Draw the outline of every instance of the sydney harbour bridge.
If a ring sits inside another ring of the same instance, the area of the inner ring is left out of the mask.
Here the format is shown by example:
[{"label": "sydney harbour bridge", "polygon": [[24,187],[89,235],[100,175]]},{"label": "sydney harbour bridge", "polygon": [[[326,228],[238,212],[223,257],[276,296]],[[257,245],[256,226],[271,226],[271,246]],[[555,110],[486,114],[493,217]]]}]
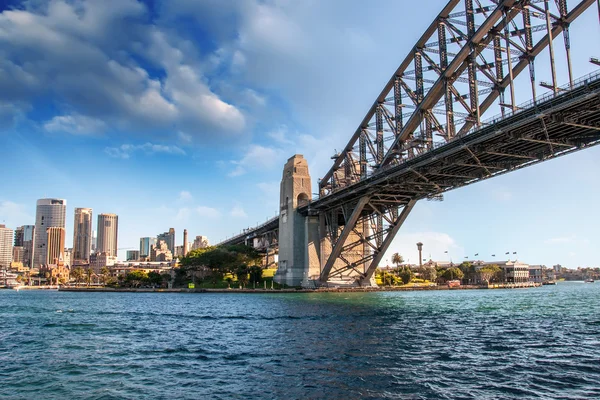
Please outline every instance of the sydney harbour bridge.
[{"label": "sydney harbour bridge", "polygon": [[[412,48],[405,49],[408,53],[350,137],[343,150],[333,157],[333,165],[319,181],[319,198],[311,199],[311,184],[306,160],[297,154],[285,165],[281,188],[280,215],[221,244],[247,243],[263,248],[279,247],[279,268],[275,280],[290,285],[316,286],[330,284],[370,285],[376,268],[418,200],[441,200],[445,192],[596,145],[600,142],[600,70],[582,77],[573,77],[573,65],[600,65],[595,53],[571,58],[571,42],[587,43],[586,52],[600,51],[599,36],[600,0],[450,0]],[[578,26],[579,37],[570,37],[571,28],[586,19],[588,26]],[[517,98],[524,95],[527,101],[518,103]],[[548,77],[543,82],[538,76]]]}]

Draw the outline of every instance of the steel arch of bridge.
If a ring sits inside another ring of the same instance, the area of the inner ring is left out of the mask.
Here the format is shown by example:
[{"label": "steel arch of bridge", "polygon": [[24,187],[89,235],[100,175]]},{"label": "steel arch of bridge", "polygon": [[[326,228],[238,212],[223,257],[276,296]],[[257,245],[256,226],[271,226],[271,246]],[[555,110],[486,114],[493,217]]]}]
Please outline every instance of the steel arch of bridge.
[{"label": "steel arch of bridge", "polygon": [[[518,111],[515,93],[515,78],[522,72],[528,69],[531,86],[531,100],[536,103],[538,84],[558,97],[563,89],[558,84],[554,46],[564,46],[568,84],[567,89],[573,89],[569,27],[587,9],[599,0],[450,0],[412,49],[382,91],[341,153],[337,155],[331,168],[319,182],[319,212],[327,229],[332,251],[322,268],[320,282],[326,282],[330,277],[359,276],[360,281],[368,280],[417,200],[445,190],[445,186],[412,169],[413,176],[412,189],[406,195],[406,188],[378,193],[373,191],[346,203],[333,202],[327,207],[327,199],[345,189],[350,190],[363,181],[370,181],[443,145],[451,143],[484,126],[482,118],[486,111],[496,109],[508,116]],[[471,148],[466,147],[473,167],[483,169],[487,177],[505,170],[504,166],[490,165],[484,166]],[[537,82],[535,60],[543,55],[547,56],[551,82]],[[349,261],[344,259],[344,253],[361,250],[363,257]],[[483,177],[450,175],[445,180],[476,180]],[[542,117],[546,137],[526,140],[549,143],[548,130]],[[530,154],[514,152],[509,156],[513,158],[534,159]]]}]

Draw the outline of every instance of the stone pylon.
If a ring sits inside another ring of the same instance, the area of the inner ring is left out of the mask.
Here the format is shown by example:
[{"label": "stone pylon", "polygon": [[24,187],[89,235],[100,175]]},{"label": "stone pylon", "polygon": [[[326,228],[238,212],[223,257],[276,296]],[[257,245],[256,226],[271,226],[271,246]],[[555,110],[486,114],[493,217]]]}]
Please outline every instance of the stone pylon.
[{"label": "stone pylon", "polygon": [[308,168],[308,164],[302,155],[294,155],[285,163],[280,190],[279,243],[279,254],[278,269],[274,278],[277,283],[293,286],[300,286],[311,280],[318,279],[320,271],[320,252],[319,221],[318,217],[304,216],[297,212],[298,208],[308,204],[311,198],[311,179]]}]

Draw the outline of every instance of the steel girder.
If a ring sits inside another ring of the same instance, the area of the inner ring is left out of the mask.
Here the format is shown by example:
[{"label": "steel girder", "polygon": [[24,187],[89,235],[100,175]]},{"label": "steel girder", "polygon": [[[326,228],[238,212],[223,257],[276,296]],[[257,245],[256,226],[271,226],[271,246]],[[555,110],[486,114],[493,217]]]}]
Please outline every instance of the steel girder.
[{"label": "steel girder", "polygon": [[[423,153],[466,134],[473,128],[482,126],[482,118],[488,110],[510,113],[516,111],[515,78],[528,66],[531,85],[531,99],[536,99],[535,61],[545,49],[549,53],[552,82],[543,86],[555,93],[559,93],[555,63],[565,61],[555,59],[553,39],[563,34],[568,76],[564,79],[572,85],[573,80],[571,68],[569,26],[596,0],[450,0],[412,49],[384,88],[342,152],[336,157],[333,165],[321,180],[319,191],[321,197],[382,172],[386,168],[406,162]],[[349,177],[339,171],[350,171],[346,164],[357,165]],[[438,119],[435,114],[444,114],[444,122]]]},{"label": "steel girder", "polygon": [[361,285],[368,283],[393,239],[415,205],[417,200],[397,196],[375,195],[367,195],[360,198],[355,202],[334,207],[324,212],[328,230],[326,239],[331,245],[332,250],[321,272],[320,279],[321,284],[325,284],[332,278],[351,280]]}]

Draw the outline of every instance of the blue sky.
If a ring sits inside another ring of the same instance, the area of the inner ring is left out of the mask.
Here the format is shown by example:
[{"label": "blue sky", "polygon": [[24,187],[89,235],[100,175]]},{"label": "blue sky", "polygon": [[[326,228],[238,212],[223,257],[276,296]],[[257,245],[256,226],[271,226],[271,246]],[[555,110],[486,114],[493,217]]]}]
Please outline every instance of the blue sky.
[{"label": "blue sky", "polygon": [[[86,207],[119,215],[119,248],[137,248],[141,236],[153,236],[174,226],[179,244],[184,227],[192,235],[207,235],[213,243],[277,214],[280,172],[286,159],[295,153],[304,154],[310,165],[314,184],[328,170],[333,152],[343,147],[386,81],[446,1],[431,0],[410,8],[404,2],[382,0],[377,7],[358,1],[339,0],[319,1],[264,0],[227,1],[161,0],[142,2],[134,0],[57,0],[3,1],[0,9],[0,155],[5,169],[0,190],[0,219],[12,228],[34,222],[36,198],[61,197],[68,201],[67,245],[71,244],[73,208]],[[600,215],[596,206],[600,186],[598,149],[591,149],[446,194],[443,203],[420,202],[391,247],[416,263],[416,241],[423,241],[427,258],[460,260],[479,252],[481,259],[516,251],[523,262],[571,266],[600,265],[596,252]],[[594,69],[586,60],[600,50],[580,38],[599,34],[595,8],[572,26],[575,77]]]}]

